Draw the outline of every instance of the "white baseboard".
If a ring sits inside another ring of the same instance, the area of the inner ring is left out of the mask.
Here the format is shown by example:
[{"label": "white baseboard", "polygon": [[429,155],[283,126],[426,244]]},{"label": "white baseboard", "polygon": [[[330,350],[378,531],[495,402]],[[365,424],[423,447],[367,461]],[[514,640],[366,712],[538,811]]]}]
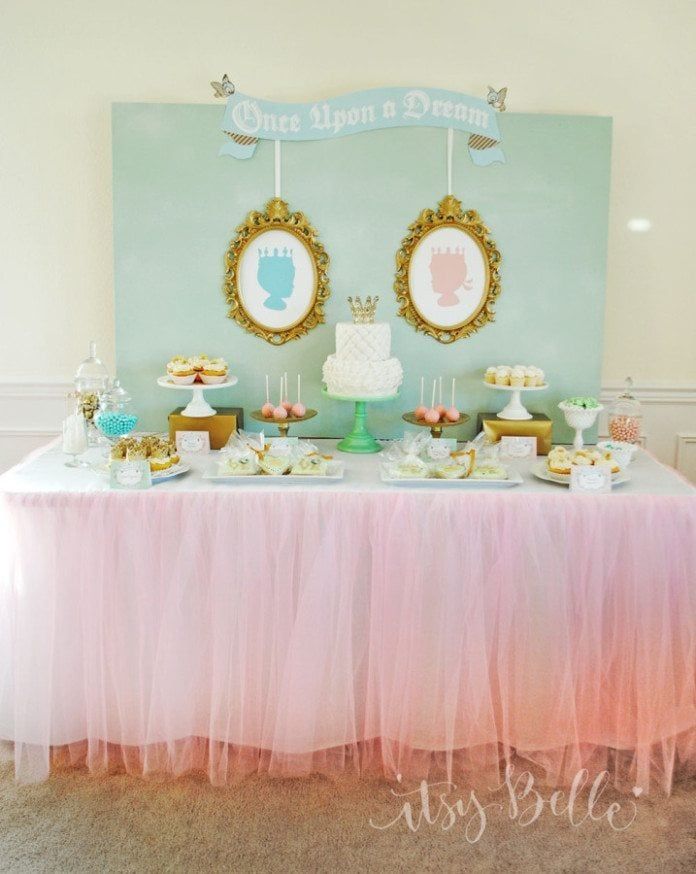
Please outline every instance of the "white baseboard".
[{"label": "white baseboard", "polygon": [[[60,432],[60,425],[65,413],[65,396],[73,387],[69,382],[0,382],[0,408],[4,413],[0,427],[0,471],[6,469],[32,450],[54,438]],[[696,384],[668,384],[655,382],[634,385],[633,392],[643,406],[643,423],[644,445],[663,462],[675,467],[696,483]],[[608,382],[602,386],[601,401],[608,405],[623,389],[623,383]],[[600,418],[600,433],[606,434],[606,415]]]}]

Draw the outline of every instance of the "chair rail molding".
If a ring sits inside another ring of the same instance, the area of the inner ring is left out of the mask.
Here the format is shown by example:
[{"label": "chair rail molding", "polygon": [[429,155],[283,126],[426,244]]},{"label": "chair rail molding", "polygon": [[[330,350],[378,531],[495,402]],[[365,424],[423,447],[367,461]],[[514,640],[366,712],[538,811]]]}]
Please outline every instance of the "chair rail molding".
[{"label": "chair rail molding", "polygon": [[[0,472],[18,461],[27,453],[57,436],[65,413],[65,395],[74,388],[71,381],[0,381],[0,408],[4,413],[0,422]],[[675,467],[696,483],[696,383],[645,382],[634,385],[632,391],[643,406],[643,423],[644,443],[661,461]],[[607,405],[624,389],[624,381],[607,381],[602,385],[600,398]],[[606,413],[600,420],[600,434],[606,437]]]}]

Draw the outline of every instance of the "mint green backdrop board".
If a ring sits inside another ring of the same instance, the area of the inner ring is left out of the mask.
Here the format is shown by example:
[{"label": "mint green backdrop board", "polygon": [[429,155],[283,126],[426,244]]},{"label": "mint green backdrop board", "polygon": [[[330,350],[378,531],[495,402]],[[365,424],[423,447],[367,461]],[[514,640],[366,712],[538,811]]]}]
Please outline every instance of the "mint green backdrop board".
[{"label": "mint green backdrop board", "polygon": [[455,433],[472,437],[476,412],[502,409],[508,396],[484,387],[481,372],[490,364],[535,364],[545,369],[550,390],[527,395],[528,409],[552,416],[557,441],[572,437],[555,405],[567,395],[599,393],[602,352],[611,134],[610,118],[506,114],[500,116],[506,163],[477,169],[469,160],[465,135],[454,134],[454,194],[481,214],[502,254],[501,289],[495,321],[471,337],[446,346],[418,333],[398,316],[394,290],[395,254],[408,227],[424,207],[435,207],[446,191],[446,132],[423,128],[377,131],[324,142],[283,143],[282,152],[282,195],[293,209],[303,211],[315,226],[330,257],[331,296],[326,307],[326,324],[276,349],[229,320],[223,291],[224,255],[239,223],[274,195],[273,142],[261,142],[254,157],[245,161],[220,156],[222,106],[204,105],[115,104],[113,110],[116,353],[118,375],[133,396],[143,429],[165,429],[169,412],[190,395],[160,389],[154,384],[171,355],[205,353],[227,357],[239,385],[207,395],[213,406],[243,406],[250,430],[262,427],[247,416],[264,401],[264,374],[269,373],[275,394],[280,373],[287,370],[292,386],[301,371],[304,403],[319,410],[319,416],[290,433],[318,436],[343,436],[353,420],[350,405],[321,397],[321,365],[334,349],[334,324],[350,318],[346,296],[379,294],[378,320],[391,322],[392,352],[403,364],[405,379],[399,400],[371,406],[369,420],[374,435],[393,438],[404,431],[401,413],[417,405],[420,379],[442,375],[448,402],[451,377],[457,377],[457,404],[473,418]]}]

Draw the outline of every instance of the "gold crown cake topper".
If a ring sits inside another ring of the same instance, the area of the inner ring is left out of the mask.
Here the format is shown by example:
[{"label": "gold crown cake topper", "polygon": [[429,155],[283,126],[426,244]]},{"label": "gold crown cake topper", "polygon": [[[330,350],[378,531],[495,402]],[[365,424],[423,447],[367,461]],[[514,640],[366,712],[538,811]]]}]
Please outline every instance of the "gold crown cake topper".
[{"label": "gold crown cake topper", "polygon": [[347,299],[352,313],[354,324],[370,324],[374,322],[376,307],[379,300],[378,296],[372,297],[368,296],[363,304],[360,297],[356,296],[355,298],[351,297]]}]

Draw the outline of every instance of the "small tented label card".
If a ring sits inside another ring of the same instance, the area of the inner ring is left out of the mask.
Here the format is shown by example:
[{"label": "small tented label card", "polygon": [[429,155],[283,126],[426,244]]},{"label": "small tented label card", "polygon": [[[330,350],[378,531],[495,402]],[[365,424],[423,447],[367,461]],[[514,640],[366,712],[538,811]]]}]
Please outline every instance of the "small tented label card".
[{"label": "small tented label card", "polygon": [[125,461],[112,461],[110,465],[110,487],[113,489],[120,489],[135,490],[149,488],[152,484],[150,464],[147,460]]},{"label": "small tented label card", "polygon": [[537,455],[537,436],[502,436],[500,439],[500,456],[509,459],[520,459],[535,458]]},{"label": "small tented label card", "polygon": [[612,480],[611,479],[611,465],[607,463],[603,463],[595,465],[572,465],[570,479],[570,491],[575,493],[596,494],[607,493],[611,491]]},{"label": "small tented label card", "polygon": [[198,431],[176,430],[176,448],[179,453],[208,453],[210,450],[210,435],[208,431]]}]

